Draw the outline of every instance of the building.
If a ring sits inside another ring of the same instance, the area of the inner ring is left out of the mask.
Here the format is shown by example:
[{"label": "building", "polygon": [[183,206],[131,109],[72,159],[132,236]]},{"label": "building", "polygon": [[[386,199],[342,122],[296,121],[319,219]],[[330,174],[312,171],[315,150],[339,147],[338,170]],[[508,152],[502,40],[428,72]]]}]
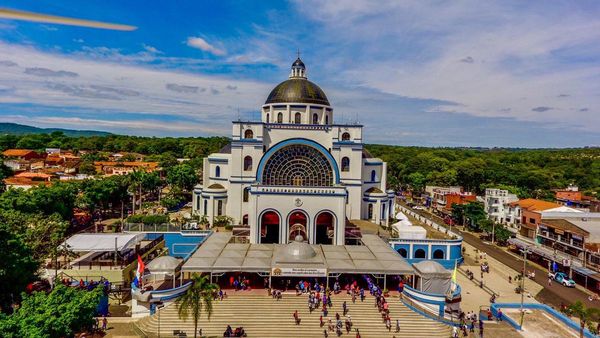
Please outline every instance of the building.
[{"label": "building", "polygon": [[42,173],[26,172],[22,172],[10,177],[3,180],[7,188],[11,188],[28,190],[29,189],[36,186],[43,185],[48,186],[52,184],[51,180],[53,176],[48,174]]},{"label": "building", "polygon": [[103,174],[107,176],[118,175],[126,175],[136,171],[152,172],[160,170],[158,162],[127,162],[105,161],[95,161],[94,164],[97,173]]},{"label": "building", "polygon": [[557,203],[567,206],[576,208],[587,209],[592,212],[600,212],[600,201],[592,196],[586,196],[578,187],[573,185],[569,185],[566,189],[555,190],[555,199]]},{"label": "building", "polygon": [[507,224],[514,224],[515,222],[513,215],[509,212],[511,203],[518,201],[518,197],[514,194],[509,193],[509,191],[500,189],[493,189],[489,188],[485,190],[484,203],[484,208],[488,218],[498,223]]},{"label": "building", "polygon": [[433,197],[431,205],[432,208],[440,213],[449,215],[451,212],[453,204],[466,204],[470,202],[474,202],[477,200],[477,196],[473,193],[469,192],[463,192],[462,188],[458,187],[462,190],[456,191],[456,187],[437,187],[432,190],[433,194],[432,197]]},{"label": "building", "polygon": [[279,84],[271,92],[261,108],[261,121],[233,121],[232,142],[217,153],[209,155],[204,161],[203,174],[203,184],[195,187],[193,197],[193,212],[207,217],[211,225],[218,216],[230,216],[235,223],[249,227],[249,239],[251,243],[288,243],[300,234],[312,244],[345,244],[345,225],[347,219],[367,219],[379,224],[386,224],[394,209],[394,192],[386,189],[386,163],[364,151],[362,126],[357,124],[335,124],[333,110],[325,93],[319,86],[308,80],[304,63],[298,58],[292,65],[289,79]]},{"label": "building", "polygon": [[32,150],[26,149],[6,149],[2,154],[7,158],[17,159],[22,160],[29,160],[39,158],[43,158],[44,156],[39,154],[36,152]]},{"label": "building", "polygon": [[509,224],[513,229],[508,230],[518,231],[523,236],[534,239],[536,235],[537,227],[541,220],[541,211],[560,207],[560,205],[556,203],[534,199],[521,199],[523,200],[516,201],[509,204],[509,218],[513,220],[516,223]]}]

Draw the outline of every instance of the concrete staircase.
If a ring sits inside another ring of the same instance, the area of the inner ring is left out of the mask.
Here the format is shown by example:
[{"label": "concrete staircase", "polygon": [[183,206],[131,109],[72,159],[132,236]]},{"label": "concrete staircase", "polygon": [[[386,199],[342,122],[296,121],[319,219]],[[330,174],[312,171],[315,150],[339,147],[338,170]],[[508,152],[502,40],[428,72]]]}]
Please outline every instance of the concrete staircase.
[{"label": "concrete staircase", "polygon": [[[284,294],[282,299],[278,301],[266,295],[241,293],[232,294],[224,300],[214,302],[214,310],[209,322],[203,312],[198,328],[202,328],[204,336],[222,337],[227,325],[233,328],[243,326],[249,337],[323,337],[323,330],[327,328],[327,318],[322,329],[319,324],[320,311],[309,313],[306,296],[297,296],[293,294]],[[346,300],[353,323],[353,330],[349,335],[344,332],[343,337],[355,337],[354,329],[358,328],[362,337],[450,337],[451,330],[448,326],[432,320],[414,312],[405,306],[396,298],[388,298],[390,314],[392,321],[392,333],[387,330],[375,305],[374,297],[368,296],[362,304],[359,300],[353,305],[350,296],[340,294],[332,298],[333,306],[329,311],[328,317],[335,321],[336,311],[342,315],[342,302]],[[188,337],[193,337],[193,320],[182,321],[178,316],[176,304],[172,304],[160,310],[161,337],[172,337],[174,330],[186,331]],[[138,328],[152,338],[157,336],[158,324],[158,314],[137,321]],[[301,324],[296,326],[292,314],[297,309],[301,319]],[[400,319],[401,333],[395,333],[395,320]],[[335,332],[329,332],[329,337],[336,337]]]}]

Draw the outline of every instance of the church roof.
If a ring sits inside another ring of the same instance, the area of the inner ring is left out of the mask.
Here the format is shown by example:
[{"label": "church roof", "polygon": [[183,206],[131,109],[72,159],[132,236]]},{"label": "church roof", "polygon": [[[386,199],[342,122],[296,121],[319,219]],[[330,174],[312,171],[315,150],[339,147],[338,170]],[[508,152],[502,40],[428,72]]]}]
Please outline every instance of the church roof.
[{"label": "church roof", "polygon": [[363,159],[368,158],[374,158],[373,156],[367,149],[363,148],[362,151],[362,157]]},{"label": "church roof", "polygon": [[231,154],[231,143],[228,143],[220,149],[217,153],[226,154]]},{"label": "church roof", "polygon": [[226,189],[220,184],[216,183],[211,185],[207,188],[210,189]]},{"label": "church roof", "polygon": [[325,105],[329,106],[330,104],[323,90],[316,84],[303,78],[291,78],[277,85],[271,92],[266,100],[265,104],[278,103],[304,103]]},{"label": "church roof", "polygon": [[368,189],[364,192],[369,194],[373,193],[378,194],[380,194],[384,192],[380,189],[375,187],[372,187]]}]

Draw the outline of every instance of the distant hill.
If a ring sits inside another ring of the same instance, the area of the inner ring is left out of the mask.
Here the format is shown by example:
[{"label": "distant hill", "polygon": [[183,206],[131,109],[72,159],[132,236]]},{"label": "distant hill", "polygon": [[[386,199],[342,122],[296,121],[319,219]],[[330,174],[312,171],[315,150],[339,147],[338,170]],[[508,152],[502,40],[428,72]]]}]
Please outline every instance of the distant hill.
[{"label": "distant hill", "polygon": [[13,123],[8,123],[0,122],[0,135],[12,134],[12,135],[35,134],[48,134],[57,131],[63,132],[67,136],[73,137],[88,136],[106,136],[112,134],[108,132],[89,130],[79,130],[56,128],[41,128]]}]

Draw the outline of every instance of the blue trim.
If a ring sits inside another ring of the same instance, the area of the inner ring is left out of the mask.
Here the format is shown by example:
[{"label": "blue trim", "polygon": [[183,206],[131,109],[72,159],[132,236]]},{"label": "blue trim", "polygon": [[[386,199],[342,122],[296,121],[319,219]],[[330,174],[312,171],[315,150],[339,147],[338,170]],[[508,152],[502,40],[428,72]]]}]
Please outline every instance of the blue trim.
[{"label": "blue trim", "polygon": [[300,144],[312,147],[316,149],[322,153],[328,160],[334,172],[335,178],[335,184],[340,184],[340,174],[339,169],[337,163],[331,154],[320,144],[311,140],[306,139],[302,138],[293,138],[278,143],[269,149],[262,157],[259,163],[256,178],[258,182],[262,183],[262,176],[264,168],[268,160],[275,152],[284,147],[290,145],[296,144]]},{"label": "blue trim", "polygon": [[[529,303],[523,304],[523,308],[528,309],[534,309],[546,311],[546,312],[562,322],[562,323],[575,330],[579,334],[580,327],[579,323],[578,323],[556,310],[545,304]],[[490,307],[492,314],[497,318],[498,309],[505,308],[512,308],[512,309],[521,307],[520,303],[493,303]],[[514,327],[518,330],[522,329],[519,324],[507,316],[503,316],[503,320],[506,320],[510,325]],[[584,336],[589,338],[593,338],[598,336],[593,335],[586,327],[584,330]]]},{"label": "blue trim", "polygon": [[228,163],[228,159],[216,158],[211,158],[209,157],[208,159],[209,163],[215,163],[213,162],[224,163]]},{"label": "blue trim", "polygon": [[364,162],[365,165],[370,166],[379,166],[383,165],[383,162]]},{"label": "blue trim", "polygon": [[319,194],[313,193],[304,193],[300,192],[296,193],[282,192],[258,192],[254,191],[256,192],[250,192],[254,195],[308,195],[329,196],[345,196],[348,194],[338,193],[317,193]]},{"label": "blue trim", "polygon": [[227,178],[223,177],[209,177],[210,180],[226,181],[228,180]]},{"label": "blue trim", "polygon": [[253,139],[249,139],[241,138],[240,139],[232,142],[233,143],[238,143],[236,142],[245,143],[256,143],[261,144],[264,142],[261,140]]}]

